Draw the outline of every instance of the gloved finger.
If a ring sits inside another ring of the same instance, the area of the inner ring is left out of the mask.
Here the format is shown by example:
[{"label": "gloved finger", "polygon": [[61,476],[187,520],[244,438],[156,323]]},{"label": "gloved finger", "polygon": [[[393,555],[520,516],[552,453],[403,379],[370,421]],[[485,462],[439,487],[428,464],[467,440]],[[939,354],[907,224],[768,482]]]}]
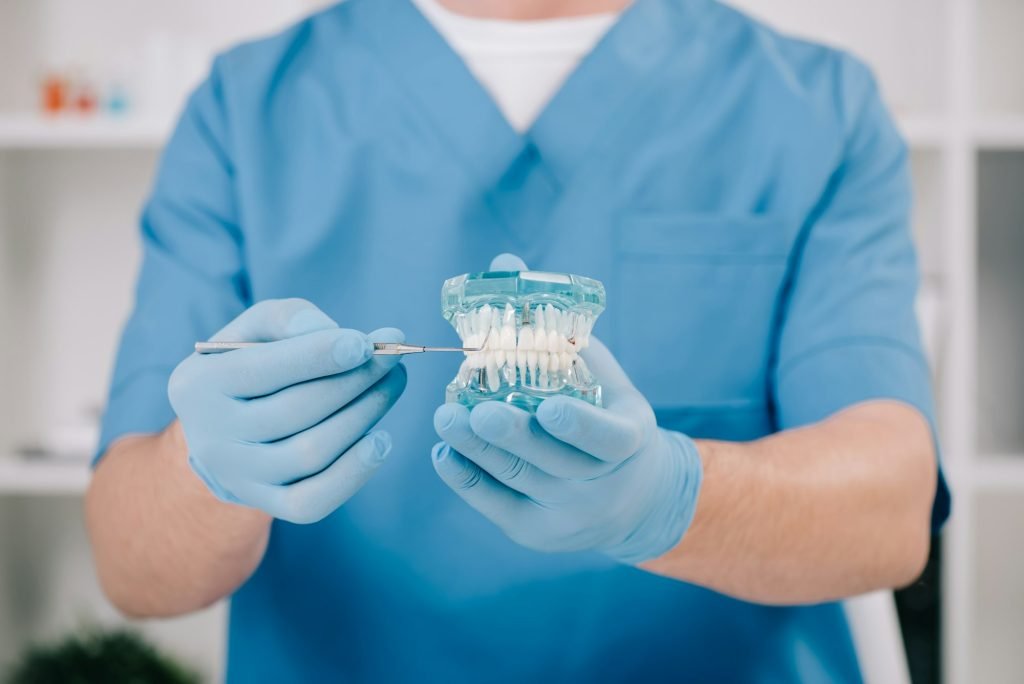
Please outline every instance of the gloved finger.
[{"label": "gloved finger", "polygon": [[[240,429],[239,438],[253,442],[267,442],[281,440],[314,426],[354,400],[388,373],[400,360],[399,355],[372,356],[370,361],[350,371],[290,386],[267,396],[232,402],[231,419]],[[368,337],[377,342],[404,342],[404,334],[392,327],[371,332]]]},{"label": "gloved finger", "polygon": [[521,494],[501,484],[477,465],[460,454],[442,441],[435,445],[432,451],[432,460],[435,470],[443,481],[457,494],[472,507],[496,524],[504,529],[521,516],[529,501]]},{"label": "gloved finger", "polygon": [[509,452],[482,439],[474,433],[470,425],[470,412],[466,407],[456,404],[444,404],[437,409],[434,416],[434,426],[438,435],[458,452],[477,465],[501,483],[517,491],[533,498],[545,498],[552,487],[557,485],[557,481],[549,475],[539,470],[529,462]]},{"label": "gloved finger", "polygon": [[555,438],[608,463],[620,463],[636,453],[645,443],[648,433],[645,424],[627,413],[618,413],[611,409],[597,407],[576,398],[561,396],[545,399],[537,409],[536,418],[542,428]]},{"label": "gloved finger", "polygon": [[309,301],[302,299],[284,299],[264,300],[253,305],[237,317],[212,337],[212,341],[244,341],[261,342],[274,341],[338,327],[337,323]]},{"label": "gloved finger", "polygon": [[285,485],[310,477],[327,468],[367,433],[392,407],[404,390],[407,378],[404,366],[398,365],[372,387],[342,409],[317,425],[278,442],[257,446],[258,458],[254,457],[249,467],[253,477],[272,484]]},{"label": "gloved finger", "polygon": [[528,267],[522,259],[516,255],[509,253],[502,253],[495,257],[491,262],[489,271],[529,271]]},{"label": "gloved finger", "polygon": [[[469,425],[474,436],[484,443],[524,460],[548,476],[561,479],[588,479],[602,475],[615,467],[547,434],[535,418],[522,409],[499,402],[486,402],[475,406],[469,416]],[[462,451],[466,456],[483,465],[472,454]]]},{"label": "gloved finger", "polygon": [[264,485],[256,496],[260,503],[259,507],[277,518],[299,524],[308,524],[320,521],[352,497],[370,478],[385,460],[392,447],[392,439],[386,431],[376,431],[361,438],[327,468],[303,480],[284,486],[271,487]]},{"label": "gloved finger", "polygon": [[195,358],[197,371],[207,377],[215,379],[220,392],[238,398],[252,398],[268,395],[292,385],[354,369],[369,360],[372,354],[372,346],[366,335],[356,330],[334,328],[220,354]]}]

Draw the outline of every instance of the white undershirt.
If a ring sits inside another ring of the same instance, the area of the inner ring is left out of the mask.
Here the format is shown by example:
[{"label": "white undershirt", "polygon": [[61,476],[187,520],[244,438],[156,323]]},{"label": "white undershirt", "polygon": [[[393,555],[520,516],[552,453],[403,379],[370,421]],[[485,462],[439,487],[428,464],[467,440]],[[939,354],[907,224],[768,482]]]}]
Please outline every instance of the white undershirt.
[{"label": "white undershirt", "polygon": [[618,18],[618,12],[567,18],[530,21],[517,21],[474,18],[453,12],[439,4],[438,0],[412,0],[416,6],[467,65],[470,71],[488,92],[512,127],[521,132],[527,130],[579,63],[596,45]]}]

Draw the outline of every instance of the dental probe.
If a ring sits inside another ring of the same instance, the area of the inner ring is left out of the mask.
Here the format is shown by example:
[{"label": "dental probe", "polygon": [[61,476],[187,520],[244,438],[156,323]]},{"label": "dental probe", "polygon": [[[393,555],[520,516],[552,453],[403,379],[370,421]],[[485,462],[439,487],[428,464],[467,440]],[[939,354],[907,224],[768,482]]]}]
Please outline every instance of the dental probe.
[{"label": "dental probe", "polygon": [[[399,343],[381,342],[373,342],[373,355],[402,355],[429,352],[460,352],[467,353],[483,351],[483,348],[453,347],[438,347],[422,346]],[[195,342],[195,351],[199,354],[217,354],[245,348],[255,347],[266,343],[256,342],[221,342]]]}]

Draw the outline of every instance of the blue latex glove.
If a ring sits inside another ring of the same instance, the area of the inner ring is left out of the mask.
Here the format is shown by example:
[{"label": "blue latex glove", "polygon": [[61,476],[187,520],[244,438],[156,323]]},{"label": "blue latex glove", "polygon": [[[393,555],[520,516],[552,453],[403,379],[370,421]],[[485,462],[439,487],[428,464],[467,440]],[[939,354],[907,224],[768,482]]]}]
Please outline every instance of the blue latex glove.
[{"label": "blue latex glove", "polygon": [[[218,333],[212,339],[270,342],[256,347],[207,356],[191,355],[176,368],[169,381],[168,394],[185,433],[191,467],[219,499],[263,510],[274,517],[297,523],[313,523],[325,517],[357,492],[381,464],[391,449],[391,437],[383,430],[367,434],[397,400],[406,386],[406,373],[395,357],[372,356],[371,338],[355,330],[343,329],[308,301],[293,299],[264,301],[251,307]],[[405,341],[401,331],[384,328],[371,334],[373,341]]]},{"label": "blue latex glove", "polygon": [[514,542],[539,551],[599,550],[624,563],[636,564],[662,555],[678,543],[692,521],[702,477],[702,464],[695,444],[685,435],[658,428],[650,405],[636,389],[607,348],[595,339],[584,355],[590,369],[603,385],[604,409],[570,397],[554,397],[541,402],[535,416],[500,401],[478,404],[471,412],[459,404],[445,404],[435,412],[434,427],[443,441],[434,447],[433,462],[440,477],[469,504],[501,528]]}]

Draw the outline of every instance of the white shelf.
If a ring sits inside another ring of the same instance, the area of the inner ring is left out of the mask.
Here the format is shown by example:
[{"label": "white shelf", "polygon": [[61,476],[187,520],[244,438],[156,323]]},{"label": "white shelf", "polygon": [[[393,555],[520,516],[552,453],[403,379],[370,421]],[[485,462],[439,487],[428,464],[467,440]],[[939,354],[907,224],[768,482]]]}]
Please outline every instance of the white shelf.
[{"label": "white shelf", "polygon": [[1024,494],[1024,454],[1006,454],[1002,455],[995,455],[981,456],[973,470],[972,480],[975,487],[987,491],[1010,491]]},{"label": "white shelf", "polygon": [[84,462],[68,461],[62,462],[25,460],[13,458],[0,458],[0,495],[22,494],[29,495],[76,495],[84,493],[89,481],[90,473],[88,464]]},{"label": "white shelf", "polygon": [[171,130],[171,121],[154,118],[128,117],[122,118],[99,116],[88,118],[69,115],[51,118],[30,114],[0,114],[0,149],[76,149],[121,148],[156,149],[163,145]]},{"label": "white shelf", "polygon": [[[164,144],[171,131],[173,125],[170,119],[124,117],[120,118],[99,116],[86,118],[69,115],[52,118],[29,114],[0,114],[0,149],[89,149],[122,148],[157,149]],[[983,119],[973,126],[974,141],[981,147],[1015,149],[1024,148],[1024,117],[992,117]],[[949,138],[950,125],[944,117],[934,116],[909,115],[898,117],[898,125],[909,146],[916,149],[941,148]]]},{"label": "white shelf", "polygon": [[1006,117],[992,117],[984,118],[974,127],[974,139],[978,146],[990,149],[1024,149],[1024,116],[1010,116]]},{"label": "white shelf", "polygon": [[[0,114],[0,149],[82,149],[127,148],[156,149],[164,144],[172,129],[172,122],[168,119],[146,118],[117,118],[100,116],[85,118],[68,115],[52,118],[29,114]],[[928,116],[901,116],[898,123],[901,131],[912,148],[934,148],[942,146],[946,141],[949,128],[944,118]],[[978,138],[997,145],[1009,141],[1015,145],[1024,145],[1024,121],[993,121],[979,127]]]}]

